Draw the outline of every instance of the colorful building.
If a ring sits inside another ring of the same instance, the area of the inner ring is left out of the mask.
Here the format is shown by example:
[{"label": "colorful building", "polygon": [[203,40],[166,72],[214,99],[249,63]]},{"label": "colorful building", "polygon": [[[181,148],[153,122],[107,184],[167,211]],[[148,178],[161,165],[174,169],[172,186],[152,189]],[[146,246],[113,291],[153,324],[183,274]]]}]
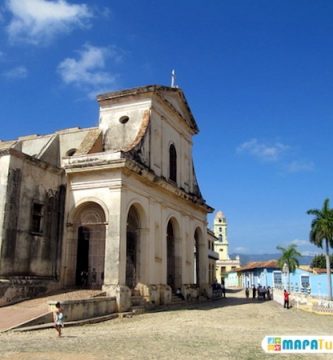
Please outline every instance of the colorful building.
[{"label": "colorful building", "polygon": [[240,282],[244,288],[249,287],[254,287],[252,286],[258,287],[259,285],[267,287],[274,287],[274,280],[279,278],[276,274],[281,273],[277,264],[277,260],[268,260],[270,261],[258,262],[251,262],[237,270],[238,274],[239,274]]}]

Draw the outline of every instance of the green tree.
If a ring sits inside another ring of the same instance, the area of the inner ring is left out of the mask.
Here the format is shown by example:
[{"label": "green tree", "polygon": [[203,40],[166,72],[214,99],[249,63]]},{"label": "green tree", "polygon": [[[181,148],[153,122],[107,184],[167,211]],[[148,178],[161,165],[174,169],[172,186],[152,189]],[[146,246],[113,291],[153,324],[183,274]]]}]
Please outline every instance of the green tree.
[{"label": "green tree", "polygon": [[[311,262],[311,268],[318,268],[322,269],[326,268],[326,259],[324,254],[320,254],[314,256]],[[333,255],[330,255],[330,267],[333,268]]]},{"label": "green tree", "polygon": [[325,243],[325,249],[326,267],[328,282],[328,295],[330,300],[332,300],[332,294],[331,273],[330,266],[329,249],[333,244],[333,210],[329,206],[329,199],[325,199],[322,209],[311,209],[307,211],[307,214],[316,216],[312,221],[311,225],[310,238],[310,242],[319,247],[322,248]]},{"label": "green tree", "polygon": [[278,260],[278,266],[282,269],[284,268],[285,264],[288,266],[288,291],[290,291],[290,273],[294,273],[299,264],[298,258],[302,256],[299,252],[298,252],[296,244],[292,244],[285,248],[281,246],[277,246],[277,249],[281,251],[281,256]]}]

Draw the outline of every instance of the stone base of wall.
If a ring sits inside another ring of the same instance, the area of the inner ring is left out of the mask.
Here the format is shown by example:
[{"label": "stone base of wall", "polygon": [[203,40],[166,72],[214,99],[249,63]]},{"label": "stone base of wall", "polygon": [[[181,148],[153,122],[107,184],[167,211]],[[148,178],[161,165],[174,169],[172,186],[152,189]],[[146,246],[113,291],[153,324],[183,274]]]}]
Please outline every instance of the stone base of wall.
[{"label": "stone base of wall", "polygon": [[124,312],[128,311],[131,307],[131,291],[127,286],[123,285],[116,285],[112,284],[108,285],[104,284],[102,288],[102,290],[106,292],[107,296],[114,297],[116,298],[117,310],[119,312]]},{"label": "stone base of wall", "polygon": [[49,278],[29,277],[12,277],[8,278],[4,278],[0,279],[0,306],[4,306],[28,299],[35,298],[33,297],[44,295],[55,290],[59,289],[60,285],[59,281],[54,280]]},{"label": "stone base of wall", "polygon": [[[93,318],[115,313],[117,310],[116,297],[97,297],[97,298],[74,300],[70,300],[60,301],[64,314],[64,318],[65,322],[76,321],[80,320]],[[51,312],[55,311],[55,305],[58,301],[49,301],[48,304],[49,311]]]},{"label": "stone base of wall", "polygon": [[[146,305],[150,305],[154,306],[171,304],[172,300],[172,290],[170,286],[165,284],[152,284],[148,285],[139,283],[134,290],[139,292],[140,296],[142,296]],[[201,297],[208,298],[212,298],[212,291],[210,286],[200,288],[194,284],[183,284],[180,289],[183,296],[185,300],[190,301],[197,300]]]}]

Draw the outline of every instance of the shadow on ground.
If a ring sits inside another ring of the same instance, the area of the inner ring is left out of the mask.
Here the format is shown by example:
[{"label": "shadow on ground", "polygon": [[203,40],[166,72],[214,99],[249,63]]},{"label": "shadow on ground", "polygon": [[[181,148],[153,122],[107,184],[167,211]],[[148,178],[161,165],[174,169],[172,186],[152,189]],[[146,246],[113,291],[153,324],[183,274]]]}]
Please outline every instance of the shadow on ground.
[{"label": "shadow on ground", "polygon": [[244,297],[241,298],[242,290],[238,290],[228,289],[226,293],[226,297],[210,300],[199,302],[185,302],[180,304],[161,306],[155,309],[152,309],[147,312],[175,311],[182,310],[210,310],[223,307],[232,306],[238,306],[248,304],[261,304],[268,302],[272,302],[272,300],[264,300],[256,298],[246,298],[244,293]]}]

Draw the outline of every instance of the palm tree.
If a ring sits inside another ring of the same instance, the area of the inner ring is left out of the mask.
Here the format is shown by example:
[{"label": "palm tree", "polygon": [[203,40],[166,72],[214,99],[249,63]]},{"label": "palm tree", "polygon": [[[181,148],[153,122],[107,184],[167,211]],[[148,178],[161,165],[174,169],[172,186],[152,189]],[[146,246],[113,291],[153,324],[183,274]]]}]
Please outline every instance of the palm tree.
[{"label": "palm tree", "polygon": [[286,263],[288,269],[288,291],[290,291],[290,273],[294,273],[299,264],[298,258],[302,255],[298,252],[296,244],[292,244],[285,248],[281,246],[277,246],[277,249],[281,251],[282,252],[281,256],[278,260],[278,266],[282,269],[284,268]]},{"label": "palm tree", "polygon": [[311,224],[310,238],[310,242],[319,247],[323,249],[323,243],[325,243],[326,270],[327,272],[328,284],[329,300],[332,300],[332,293],[331,274],[329,254],[329,247],[333,247],[333,209],[329,209],[329,199],[325,199],[322,209],[311,209],[307,211],[307,214],[315,216]]}]

